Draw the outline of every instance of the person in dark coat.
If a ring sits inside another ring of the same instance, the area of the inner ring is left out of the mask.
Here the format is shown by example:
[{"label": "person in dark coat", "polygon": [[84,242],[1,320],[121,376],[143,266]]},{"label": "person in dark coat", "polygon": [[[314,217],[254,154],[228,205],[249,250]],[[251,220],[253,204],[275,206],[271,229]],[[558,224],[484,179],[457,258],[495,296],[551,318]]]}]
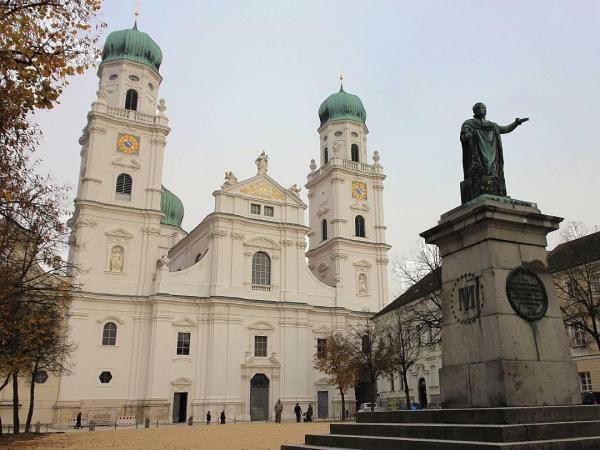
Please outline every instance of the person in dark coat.
[{"label": "person in dark coat", "polygon": [[76,417],[76,420],[75,429],[81,429],[82,427],[82,413],[80,412],[79,411]]},{"label": "person in dark coat", "polygon": [[220,424],[225,424],[226,422],[226,416],[224,410],[223,410],[220,415]]},{"label": "person in dark coat", "polygon": [[301,420],[302,412],[301,408],[298,403],[297,403],[295,407],[294,408],[294,412],[296,416],[297,422],[300,422]]},{"label": "person in dark coat", "polygon": [[207,426],[208,425],[210,425],[211,419],[211,414],[209,410],[206,415]]},{"label": "person in dark coat", "polygon": [[306,421],[308,422],[312,422],[313,411],[312,406],[310,403],[306,412]]}]

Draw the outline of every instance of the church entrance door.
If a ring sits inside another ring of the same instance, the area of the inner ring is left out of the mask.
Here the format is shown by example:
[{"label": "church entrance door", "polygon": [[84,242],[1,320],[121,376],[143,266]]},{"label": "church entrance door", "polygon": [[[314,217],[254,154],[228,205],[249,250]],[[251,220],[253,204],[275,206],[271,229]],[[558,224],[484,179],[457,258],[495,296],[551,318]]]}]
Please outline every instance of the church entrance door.
[{"label": "church entrance door", "polygon": [[252,421],[267,420],[269,415],[269,380],[264,374],[260,373],[253,376],[250,382],[250,417]]},{"label": "church entrance door", "polygon": [[328,391],[318,391],[318,418],[328,418]]},{"label": "church entrance door", "polygon": [[173,411],[173,423],[181,423],[186,421],[187,411],[187,400],[188,392],[174,392]]}]

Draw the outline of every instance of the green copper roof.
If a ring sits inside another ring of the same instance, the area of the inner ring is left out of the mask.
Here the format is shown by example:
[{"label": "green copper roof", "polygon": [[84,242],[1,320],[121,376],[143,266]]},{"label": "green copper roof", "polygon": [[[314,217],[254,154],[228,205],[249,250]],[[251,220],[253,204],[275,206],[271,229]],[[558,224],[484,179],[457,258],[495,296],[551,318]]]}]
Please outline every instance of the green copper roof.
[{"label": "green copper roof", "polygon": [[109,34],[104,45],[102,56],[102,61],[105,62],[119,60],[123,59],[147,65],[158,72],[162,59],[162,53],[160,48],[148,34],[138,31],[136,22],[132,29],[128,29],[116,31]]},{"label": "green copper roof", "polygon": [[173,225],[181,227],[182,220],[184,215],[184,207],[182,201],[178,197],[163,186],[162,185],[161,205],[161,212],[165,213],[161,221],[162,224]]},{"label": "green copper roof", "polygon": [[321,105],[318,112],[321,124],[321,126],[328,122],[343,120],[349,120],[365,124],[366,120],[366,111],[361,100],[358,96],[345,92],[342,85],[339,92],[329,96]]}]

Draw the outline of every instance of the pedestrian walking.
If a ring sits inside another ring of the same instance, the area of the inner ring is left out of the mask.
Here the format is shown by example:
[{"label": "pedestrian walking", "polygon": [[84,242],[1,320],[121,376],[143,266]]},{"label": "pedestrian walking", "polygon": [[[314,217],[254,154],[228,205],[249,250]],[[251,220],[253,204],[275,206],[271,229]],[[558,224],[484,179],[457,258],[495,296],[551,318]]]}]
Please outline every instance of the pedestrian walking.
[{"label": "pedestrian walking", "polygon": [[275,414],[275,419],[276,423],[281,423],[281,418],[282,414],[283,406],[280,399],[279,398],[274,408]]},{"label": "pedestrian walking", "polygon": [[310,403],[306,412],[306,421],[308,422],[312,422],[313,412],[312,406]]},{"label": "pedestrian walking", "polygon": [[301,408],[298,403],[297,403],[295,407],[294,406],[294,411],[298,424],[301,420],[302,412]]},{"label": "pedestrian walking", "polygon": [[224,410],[223,410],[220,415],[220,424],[225,424],[226,422],[226,416]]},{"label": "pedestrian walking", "polygon": [[82,413],[80,412],[79,411],[76,417],[76,420],[75,429],[81,429],[82,427]]},{"label": "pedestrian walking", "polygon": [[207,425],[210,425],[211,419],[211,414],[209,410],[206,415],[206,419]]}]

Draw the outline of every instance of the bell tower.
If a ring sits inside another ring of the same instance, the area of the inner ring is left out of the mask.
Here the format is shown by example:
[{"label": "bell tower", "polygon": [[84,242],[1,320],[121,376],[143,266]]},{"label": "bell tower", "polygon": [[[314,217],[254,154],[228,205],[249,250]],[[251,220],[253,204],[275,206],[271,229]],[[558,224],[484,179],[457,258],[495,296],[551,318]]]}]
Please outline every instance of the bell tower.
[{"label": "bell tower", "polygon": [[[166,215],[161,208],[163,163],[166,138],[170,130],[164,100],[158,100],[158,92],[162,79],[159,70],[162,59],[161,50],[148,34],[139,31],[136,24],[133,28],[110,33],[106,39],[98,72],[99,87],[80,140],[81,148],[81,163],[74,215],[70,222],[72,230],[69,260],[76,268],[76,279],[84,292],[111,292],[133,295],[144,295],[150,292],[156,260],[161,257],[161,222],[180,226],[183,209],[177,205],[178,223],[172,216],[165,222]],[[168,191],[169,206],[173,204],[176,198]]]},{"label": "bell tower", "polygon": [[338,290],[338,305],[354,310],[378,311],[388,303],[387,251],[391,247],[385,243],[385,229],[383,213],[383,182],[385,178],[378,151],[373,152],[372,163],[368,163],[366,113],[360,98],[345,91],[341,84],[339,92],[330,95],[319,107],[320,166],[312,159],[306,186],[309,200],[309,249],[307,253],[309,266],[317,278]]}]

